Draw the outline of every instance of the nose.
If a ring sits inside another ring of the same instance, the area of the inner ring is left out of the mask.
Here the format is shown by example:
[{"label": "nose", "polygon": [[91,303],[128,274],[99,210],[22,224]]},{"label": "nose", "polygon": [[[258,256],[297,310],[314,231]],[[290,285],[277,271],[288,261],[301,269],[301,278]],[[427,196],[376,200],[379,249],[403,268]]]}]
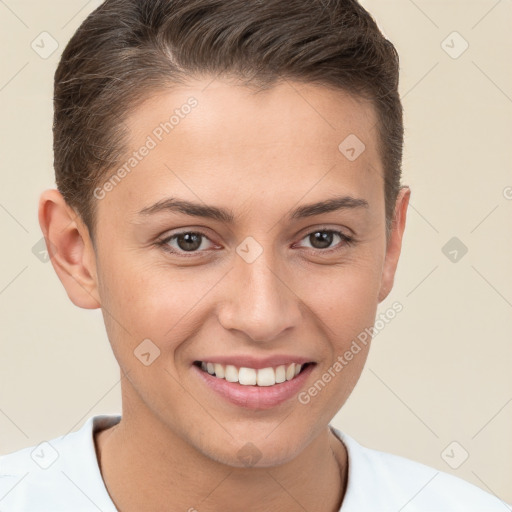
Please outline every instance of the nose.
[{"label": "nose", "polygon": [[264,250],[262,254],[250,264],[242,258],[237,256],[235,260],[234,267],[224,285],[223,292],[224,298],[217,312],[219,321],[226,330],[235,330],[241,332],[255,342],[269,342],[281,336],[284,331],[299,327],[304,311],[302,300],[290,284],[289,273],[272,257],[270,250]]}]

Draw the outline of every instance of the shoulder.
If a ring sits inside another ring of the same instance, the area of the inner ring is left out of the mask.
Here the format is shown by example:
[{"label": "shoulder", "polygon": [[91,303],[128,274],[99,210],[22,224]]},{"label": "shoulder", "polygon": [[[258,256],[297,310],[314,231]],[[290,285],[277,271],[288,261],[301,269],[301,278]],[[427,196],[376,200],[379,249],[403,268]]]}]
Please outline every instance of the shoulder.
[{"label": "shoulder", "polygon": [[507,504],[494,495],[490,494],[462,479],[403,457],[364,447],[348,435],[331,426],[334,432],[346,446],[348,454],[348,479],[347,490],[341,512],[361,511],[366,510],[417,512],[502,512],[507,509]]},{"label": "shoulder", "polygon": [[26,512],[60,512],[72,510],[82,512],[99,509],[106,511],[116,510],[109,507],[108,494],[102,480],[96,457],[93,434],[94,429],[103,428],[120,420],[120,415],[100,415],[89,418],[79,430],[0,456],[0,510]]}]

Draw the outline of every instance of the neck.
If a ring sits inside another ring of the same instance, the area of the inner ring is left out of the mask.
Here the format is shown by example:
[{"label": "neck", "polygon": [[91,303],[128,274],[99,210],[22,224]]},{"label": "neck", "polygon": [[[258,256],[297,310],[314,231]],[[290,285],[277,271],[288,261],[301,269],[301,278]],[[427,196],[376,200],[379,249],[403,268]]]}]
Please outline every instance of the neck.
[{"label": "neck", "polygon": [[198,451],[184,440],[154,419],[132,421],[123,414],[120,423],[109,429],[96,433],[95,442],[100,469],[107,489],[118,510],[125,512],[144,510],[169,510],[170,503],[173,510],[211,512],[222,510],[282,511],[291,512],[309,510],[321,512],[339,512],[345,491],[347,478],[347,454],[344,445],[327,427],[295,458],[283,464],[270,467],[234,467],[218,462]]}]

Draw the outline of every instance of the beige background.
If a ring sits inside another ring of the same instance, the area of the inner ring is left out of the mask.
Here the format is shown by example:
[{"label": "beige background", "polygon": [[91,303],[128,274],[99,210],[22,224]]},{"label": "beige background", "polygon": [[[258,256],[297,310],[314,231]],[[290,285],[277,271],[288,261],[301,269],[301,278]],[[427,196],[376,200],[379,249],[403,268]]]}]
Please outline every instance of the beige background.
[{"label": "beige background", "polygon": [[[363,2],[401,55],[401,90],[405,111],[406,132],[403,181],[413,189],[405,239],[394,290],[379,310],[383,312],[396,300],[405,308],[375,339],[366,368],[351,398],[332,423],[369,447],[399,454],[463,478],[512,503],[512,342],[512,228],[512,76],[510,60],[512,53],[512,2],[508,0],[395,0],[367,0]],[[54,186],[52,164],[52,77],[62,49],[85,16],[98,5],[98,1],[68,0],[38,2],[7,0],[0,2],[1,64],[0,74],[1,152],[0,218],[2,238],[0,278],[1,347],[0,368],[0,453],[6,453],[75,430],[92,414],[121,412],[119,371],[106,337],[100,312],[79,309],[71,303],[50,264],[41,262],[31,251],[42,237],[37,220],[37,202],[41,190]],[[60,44],[58,50],[45,60],[30,47],[44,30]],[[467,246],[469,252],[453,263],[441,249],[454,236]],[[462,456],[465,449],[470,457],[457,469],[451,468]],[[456,58],[466,40],[470,46]]]}]

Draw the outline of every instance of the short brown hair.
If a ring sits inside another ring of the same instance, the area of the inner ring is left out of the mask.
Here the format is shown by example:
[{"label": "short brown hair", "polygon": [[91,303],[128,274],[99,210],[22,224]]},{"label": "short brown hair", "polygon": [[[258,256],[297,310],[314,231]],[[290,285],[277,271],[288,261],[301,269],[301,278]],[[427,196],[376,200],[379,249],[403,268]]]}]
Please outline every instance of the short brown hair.
[{"label": "short brown hair", "polygon": [[400,187],[403,137],[403,113],[398,91],[399,58],[393,44],[384,37],[371,15],[355,0],[107,0],[84,20],[65,48],[55,74],[54,89],[54,164],[57,187],[67,202],[79,214],[94,240],[96,200],[93,191],[109,171],[119,163],[125,151],[127,131],[122,122],[130,112],[153,92],[178,84],[182,85],[195,76],[219,75],[240,77],[246,85],[269,86],[283,78],[333,87],[370,100],[377,113],[378,143],[383,166],[386,210],[386,234],[389,235],[395,203]]}]

